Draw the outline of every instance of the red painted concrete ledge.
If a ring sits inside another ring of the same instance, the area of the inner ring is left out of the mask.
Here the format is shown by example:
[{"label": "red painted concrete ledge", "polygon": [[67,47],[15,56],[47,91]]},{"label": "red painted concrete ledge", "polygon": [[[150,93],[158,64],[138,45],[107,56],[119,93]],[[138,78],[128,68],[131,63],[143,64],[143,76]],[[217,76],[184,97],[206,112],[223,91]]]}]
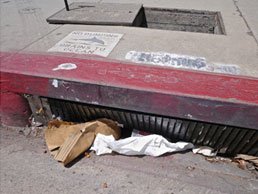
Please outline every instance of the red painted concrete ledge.
[{"label": "red painted concrete ledge", "polygon": [[[168,116],[214,123],[254,129],[258,129],[258,78],[218,74],[203,72],[134,64],[117,61],[105,61],[102,59],[84,59],[73,57],[57,56],[45,54],[13,53],[1,52],[1,92],[10,92],[22,94],[30,94],[98,105]],[[72,63],[76,65],[76,69],[66,70],[52,70],[64,63]]]}]

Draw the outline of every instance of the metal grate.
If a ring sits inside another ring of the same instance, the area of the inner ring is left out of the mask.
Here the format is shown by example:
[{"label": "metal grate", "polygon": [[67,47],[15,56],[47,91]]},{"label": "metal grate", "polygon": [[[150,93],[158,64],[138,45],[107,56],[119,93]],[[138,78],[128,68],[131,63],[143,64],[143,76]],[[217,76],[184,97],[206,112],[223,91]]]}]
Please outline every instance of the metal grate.
[{"label": "metal grate", "polygon": [[172,118],[144,113],[135,112],[124,110],[95,106],[67,101],[52,99],[48,99],[49,104],[52,112],[55,116],[60,116],[63,120],[77,122],[83,122],[103,117],[111,119],[123,124],[125,129],[136,129],[146,131],[164,136],[172,141],[177,141],[179,140],[191,142],[196,145],[200,145],[209,146],[217,149],[219,153],[233,155],[239,153],[248,154],[258,156],[258,132],[257,130],[241,128],[195,121]]}]

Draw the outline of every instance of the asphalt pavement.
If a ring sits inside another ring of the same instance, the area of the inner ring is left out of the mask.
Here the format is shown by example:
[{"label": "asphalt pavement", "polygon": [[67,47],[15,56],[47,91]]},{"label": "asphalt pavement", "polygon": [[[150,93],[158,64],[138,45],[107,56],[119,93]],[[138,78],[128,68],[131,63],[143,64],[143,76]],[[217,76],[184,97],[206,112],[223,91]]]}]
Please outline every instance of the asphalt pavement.
[{"label": "asphalt pavement", "polygon": [[204,156],[196,155],[191,152],[177,153],[155,158],[147,156],[137,157],[132,157],[115,154],[111,155],[97,156],[92,152],[89,157],[83,157],[76,161],[73,165],[66,167],[54,160],[50,155],[46,146],[42,130],[31,130],[22,128],[14,129],[1,127],[0,132],[0,170],[1,180],[0,193],[4,194],[21,193],[106,193],[114,194],[119,193],[131,193],[135,194],[146,193],[163,193],[167,194],[178,193],[237,193],[241,194],[246,193],[258,193],[258,186],[257,173],[247,170],[242,170],[234,163],[226,161],[210,162],[206,160]]}]

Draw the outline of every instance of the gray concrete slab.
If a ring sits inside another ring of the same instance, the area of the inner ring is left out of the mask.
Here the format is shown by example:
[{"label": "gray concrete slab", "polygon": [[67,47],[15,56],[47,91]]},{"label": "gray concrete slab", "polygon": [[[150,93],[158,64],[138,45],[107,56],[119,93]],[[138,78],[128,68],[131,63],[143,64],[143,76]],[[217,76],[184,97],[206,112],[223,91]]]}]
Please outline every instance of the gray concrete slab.
[{"label": "gray concrete slab", "polygon": [[0,16],[1,20],[0,35],[1,33],[0,43],[1,51],[17,51],[22,49],[33,42],[43,37],[50,32],[57,28],[59,26],[51,25],[53,26],[48,25],[45,19],[46,16],[57,9],[57,6],[49,7],[45,6],[41,2],[43,1],[31,1],[27,0],[21,1],[13,1],[1,0],[1,9]]},{"label": "gray concrete slab", "polygon": [[127,4],[111,3],[113,4],[107,3],[93,3],[80,2],[76,3],[71,3],[69,6],[69,12],[64,8],[51,16],[47,18],[47,21],[52,24],[84,24],[105,25],[133,26],[136,17],[142,7],[142,4]]},{"label": "gray concrete slab", "polygon": [[239,10],[240,13],[248,26],[251,33],[255,38],[258,45],[258,1],[256,0],[247,0],[249,1],[243,0],[234,0],[235,4]]},{"label": "gray concrete slab", "polygon": [[[48,0],[43,1],[39,0],[1,0],[0,3],[0,51],[18,51],[23,49],[27,46],[38,40],[42,38],[52,31],[58,28],[58,25],[50,25],[46,22],[46,18],[64,7],[63,0],[54,0],[56,1]],[[97,0],[88,0],[88,2],[97,2]],[[77,0],[70,0],[71,3]]]},{"label": "gray concrete slab", "polygon": [[247,170],[241,170],[234,164],[225,162],[211,163],[205,160],[204,156],[195,155],[190,152],[186,153],[178,153],[156,158],[150,157],[131,157],[119,155],[96,156],[93,152],[90,158],[83,158],[69,168],[65,168],[60,164],[53,160],[49,154],[44,152],[47,149],[41,132],[37,137],[32,136],[34,133],[26,137],[23,134],[11,129],[1,128],[0,133],[1,140],[0,145],[1,193],[86,193],[188,193],[258,193],[258,181],[255,174]]},{"label": "gray concrete slab", "polygon": [[152,30],[143,28],[123,27],[94,26],[77,25],[64,25],[50,34],[24,50],[27,52],[45,52],[66,36],[73,31],[84,31],[101,32],[120,33],[124,35],[120,41],[108,57],[113,59],[124,60],[126,55],[129,51],[161,52],[166,52],[201,57],[205,57],[209,62],[227,64],[235,64],[240,66],[242,75],[254,76],[258,76],[258,66],[254,65],[258,63],[258,58],[256,55],[257,46],[252,37],[248,35],[241,38],[232,36],[231,37],[220,35],[212,35],[201,33],[179,32],[174,31]]}]

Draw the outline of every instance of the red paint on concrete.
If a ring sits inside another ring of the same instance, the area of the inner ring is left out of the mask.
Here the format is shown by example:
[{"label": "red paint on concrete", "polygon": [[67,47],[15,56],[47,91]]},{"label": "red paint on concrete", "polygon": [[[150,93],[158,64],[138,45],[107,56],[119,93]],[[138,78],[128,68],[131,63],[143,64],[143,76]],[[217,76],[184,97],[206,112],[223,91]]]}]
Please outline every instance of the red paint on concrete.
[{"label": "red paint on concrete", "polygon": [[[142,65],[138,65],[119,62],[109,62],[101,61],[49,55],[29,54],[16,54],[2,63],[1,64],[1,73],[24,74],[39,77],[55,78],[63,80],[97,84],[103,84],[111,86],[123,87],[140,90],[147,90],[162,93],[169,93],[181,95],[199,96],[203,98],[210,98],[228,100],[234,102],[241,101],[258,104],[258,79],[249,77],[227,75],[221,74],[213,74],[204,72],[183,70]],[[77,65],[77,69],[73,70],[63,70],[53,71],[52,69],[63,63],[73,63]]]},{"label": "red paint on concrete", "polygon": [[6,91],[11,91],[16,93],[29,94],[39,95],[43,96],[47,96],[48,94],[49,82],[49,78],[45,77],[42,77],[34,76],[33,73],[26,75],[27,74],[24,75],[22,71],[14,73],[1,72],[1,80],[0,84],[1,90]]},{"label": "red paint on concrete", "polygon": [[0,96],[0,100],[1,104],[0,111],[1,123],[2,125],[20,127],[24,127],[29,124],[29,118],[31,114],[31,113],[27,100],[22,96],[21,95],[9,92],[3,92],[1,89]]}]

